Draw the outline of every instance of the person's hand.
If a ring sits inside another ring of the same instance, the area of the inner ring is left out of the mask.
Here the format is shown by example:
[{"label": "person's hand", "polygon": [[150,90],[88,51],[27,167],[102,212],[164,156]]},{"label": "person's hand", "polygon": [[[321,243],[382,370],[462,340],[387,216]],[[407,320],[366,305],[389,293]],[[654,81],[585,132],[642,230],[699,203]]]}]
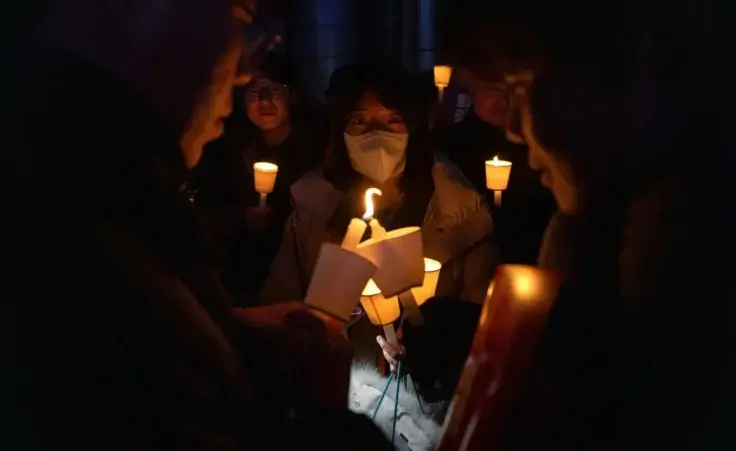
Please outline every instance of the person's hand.
[{"label": "person's hand", "polygon": [[293,384],[300,402],[330,409],[344,409],[348,401],[350,367],[352,359],[352,348],[344,332],[343,324],[337,320],[311,308],[302,302],[289,302],[260,307],[234,309],[236,317],[252,326],[276,332],[279,338],[272,346],[271,355],[283,362],[284,371],[291,374],[290,380]]},{"label": "person's hand", "polygon": [[403,347],[398,347],[392,344],[386,340],[383,336],[380,335],[375,338],[381,349],[384,357],[389,364],[391,372],[396,373],[399,361],[403,359],[404,355],[404,351]]},{"label": "person's hand", "polygon": [[245,220],[246,220],[246,225],[249,231],[256,232],[262,232],[268,227],[270,218],[273,212],[268,206],[252,206],[247,208]]}]

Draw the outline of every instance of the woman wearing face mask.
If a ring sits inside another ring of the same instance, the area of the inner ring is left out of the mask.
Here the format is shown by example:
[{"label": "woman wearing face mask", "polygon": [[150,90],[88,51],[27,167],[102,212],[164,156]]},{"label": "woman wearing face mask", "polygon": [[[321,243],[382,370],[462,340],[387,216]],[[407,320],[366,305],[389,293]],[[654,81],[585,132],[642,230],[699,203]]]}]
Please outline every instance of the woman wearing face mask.
[{"label": "woman wearing face mask", "polygon": [[[384,194],[375,200],[377,218],[387,230],[410,226],[422,226],[425,255],[443,263],[437,294],[481,303],[499,256],[492,238],[493,222],[482,197],[471,186],[457,168],[440,155],[434,155],[426,138],[426,120],[416,114],[416,95],[411,75],[402,68],[377,66],[363,68],[339,94],[331,106],[333,154],[324,169],[309,174],[291,187],[295,210],[288,222],[282,244],[261,294],[264,303],[303,299],[322,243],[327,242],[340,243],[351,218],[361,217],[364,212],[364,193],[368,187],[378,187]],[[376,344],[371,330],[369,341]]]}]

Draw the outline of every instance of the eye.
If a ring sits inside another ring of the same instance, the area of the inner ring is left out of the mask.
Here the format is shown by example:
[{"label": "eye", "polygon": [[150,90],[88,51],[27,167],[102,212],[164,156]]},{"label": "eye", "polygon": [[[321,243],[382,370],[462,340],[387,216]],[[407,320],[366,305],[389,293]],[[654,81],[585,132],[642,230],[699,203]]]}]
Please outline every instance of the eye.
[{"label": "eye", "polygon": [[405,122],[403,117],[399,115],[394,115],[389,118],[389,123],[392,124],[401,124]]}]

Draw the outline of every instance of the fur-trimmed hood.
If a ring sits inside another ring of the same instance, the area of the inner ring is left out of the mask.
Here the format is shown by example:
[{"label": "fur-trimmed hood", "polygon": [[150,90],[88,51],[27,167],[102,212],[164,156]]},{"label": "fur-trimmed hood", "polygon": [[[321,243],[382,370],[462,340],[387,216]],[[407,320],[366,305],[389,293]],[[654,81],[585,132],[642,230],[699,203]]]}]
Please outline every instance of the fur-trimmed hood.
[{"label": "fur-trimmed hood", "polygon": [[[420,400],[413,388],[411,381],[405,384],[401,381],[400,385],[397,415],[395,444],[398,449],[407,449],[413,451],[434,450],[438,446],[441,433],[441,425],[434,420],[439,406],[427,404]],[[386,385],[387,378],[380,375],[375,368],[367,365],[355,364],[352,369],[351,373],[349,407],[353,412],[372,417],[374,413],[382,392]],[[382,402],[375,420],[376,425],[390,438],[393,430],[394,402],[395,404],[397,383],[393,380]]]}]

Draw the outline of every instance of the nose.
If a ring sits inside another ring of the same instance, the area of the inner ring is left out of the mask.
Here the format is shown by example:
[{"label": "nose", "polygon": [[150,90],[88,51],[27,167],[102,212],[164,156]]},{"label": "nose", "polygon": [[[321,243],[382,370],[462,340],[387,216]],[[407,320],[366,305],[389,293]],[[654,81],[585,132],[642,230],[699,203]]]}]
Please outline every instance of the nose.
[{"label": "nose", "polygon": [[271,96],[262,96],[262,95],[258,97],[258,102],[259,106],[269,106],[273,104],[273,102]]}]

